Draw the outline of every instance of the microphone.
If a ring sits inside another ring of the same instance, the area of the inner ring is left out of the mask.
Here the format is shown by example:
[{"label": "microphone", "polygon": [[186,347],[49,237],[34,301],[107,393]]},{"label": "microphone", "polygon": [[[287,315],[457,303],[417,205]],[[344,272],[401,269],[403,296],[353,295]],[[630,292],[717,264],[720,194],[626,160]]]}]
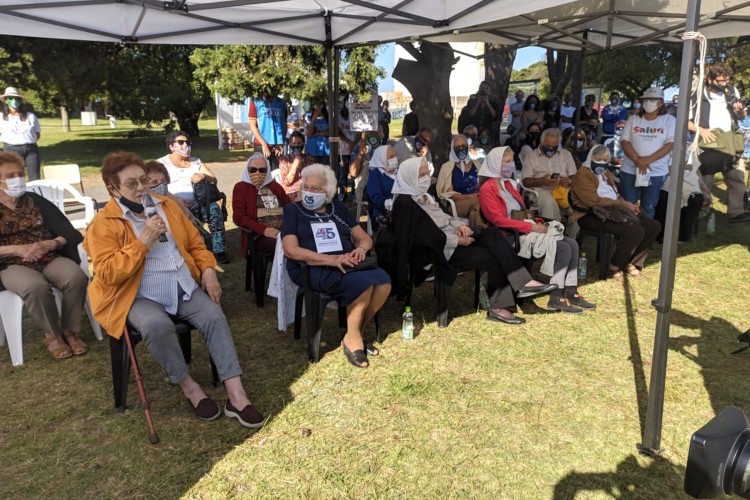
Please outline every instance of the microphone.
[{"label": "microphone", "polygon": [[[157,210],[153,199],[150,194],[146,193],[142,195],[141,202],[144,208],[147,218],[150,218],[157,215]],[[168,242],[167,238],[165,234],[160,234],[158,238],[159,242]]]}]

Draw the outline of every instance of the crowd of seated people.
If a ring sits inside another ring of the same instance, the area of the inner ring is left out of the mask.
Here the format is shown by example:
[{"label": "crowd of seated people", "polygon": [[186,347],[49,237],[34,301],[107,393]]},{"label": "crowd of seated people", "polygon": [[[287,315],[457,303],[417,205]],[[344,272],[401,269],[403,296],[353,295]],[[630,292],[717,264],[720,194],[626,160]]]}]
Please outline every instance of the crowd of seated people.
[{"label": "crowd of seated people", "polygon": [[[346,130],[347,148],[339,171],[327,164],[328,111],[324,102],[316,104],[305,133],[290,130],[286,154],[279,157],[279,172],[275,176],[268,159],[260,152],[250,156],[232,193],[232,219],[241,232],[242,255],[251,243],[271,260],[280,240],[290,280],[300,287],[307,271],[312,290],[332,296],[346,312],[346,331],[340,346],[350,364],[365,369],[379,352],[365,330],[395,289],[401,289],[408,274],[403,271],[413,248],[424,247],[433,255],[434,272],[452,276],[474,268],[487,273],[488,319],[512,325],[525,323],[516,306],[520,298],[548,295],[546,308],[568,314],[596,309],[578,290],[579,243],[564,232],[564,223],[616,235],[615,251],[608,264],[610,277],[639,276],[662,227],[668,191],[662,189],[670,168],[668,161],[675,119],[664,112],[663,92],[651,89],[639,98],[645,105],[631,116],[615,92],[600,116],[590,95],[576,112],[571,97],[542,99],[533,94],[515,107],[517,127],[503,146],[496,129],[469,121],[451,139],[447,160],[433,173],[431,145],[436,133],[431,128],[409,123],[409,136],[382,145],[383,129],[356,134]],[[248,427],[260,427],[265,419],[248,398],[240,378],[242,371],[227,320],[220,306],[222,291],[215,269],[218,259],[228,263],[222,215],[213,206],[199,214],[208,220],[210,232],[205,238],[194,208],[193,184],[205,179],[216,182],[216,177],[191,151],[190,136],[177,131],[167,136],[168,155],[147,164],[135,153],[112,153],[103,158],[102,177],[111,198],[88,227],[84,247],[93,261],[94,277],[88,289],[94,315],[111,336],[120,337],[127,327],[138,331],[155,360],[181,389],[198,419],[215,420],[222,410],[190,376],[175,336],[174,318],[188,320],[202,333],[228,397],[223,413]],[[54,359],[84,354],[88,347],[78,336],[87,280],[75,261],[75,247],[82,239],[55,207],[23,190],[23,162],[13,155],[0,152],[0,285],[20,295],[44,330],[44,341]],[[395,242],[373,262],[374,242],[338,195],[349,186],[336,175],[353,178],[358,202],[367,199],[375,230],[381,220]],[[705,200],[695,174],[686,176],[682,205],[695,215]],[[657,143],[640,140],[633,131],[642,125],[663,120],[665,133]],[[523,261],[533,246],[550,283],[534,280]],[[472,103],[488,123],[494,119],[495,105],[483,94]],[[645,169],[651,172],[651,183],[636,192],[633,178]],[[63,291],[63,307],[59,314],[48,284]],[[153,193],[156,215],[146,213],[142,196]],[[693,224],[680,228],[680,239],[689,240]],[[624,179],[622,186],[611,171],[622,164]],[[594,130],[601,128],[602,145],[596,145]],[[530,194],[538,212],[532,213],[527,204]]]}]

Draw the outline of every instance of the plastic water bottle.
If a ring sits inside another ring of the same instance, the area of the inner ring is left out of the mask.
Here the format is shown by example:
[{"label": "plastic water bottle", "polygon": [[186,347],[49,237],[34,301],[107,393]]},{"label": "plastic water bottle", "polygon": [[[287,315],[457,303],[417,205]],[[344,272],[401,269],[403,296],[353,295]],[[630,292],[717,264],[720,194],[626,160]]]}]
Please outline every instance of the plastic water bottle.
[{"label": "plastic water bottle", "polygon": [[411,342],[413,339],[413,332],[414,328],[413,323],[413,313],[411,312],[411,308],[407,306],[403,314],[402,331],[402,335],[404,342]]},{"label": "plastic water bottle", "polygon": [[580,256],[578,260],[578,276],[579,280],[585,280],[587,276],[587,258],[585,252],[581,252]]},{"label": "plastic water bottle", "polygon": [[489,308],[489,298],[487,292],[487,284],[488,278],[487,273],[483,273],[480,279],[479,301],[481,309],[488,310]]},{"label": "plastic water bottle", "polygon": [[706,231],[708,235],[710,235],[714,234],[716,227],[716,219],[715,212],[711,211],[707,219]]}]

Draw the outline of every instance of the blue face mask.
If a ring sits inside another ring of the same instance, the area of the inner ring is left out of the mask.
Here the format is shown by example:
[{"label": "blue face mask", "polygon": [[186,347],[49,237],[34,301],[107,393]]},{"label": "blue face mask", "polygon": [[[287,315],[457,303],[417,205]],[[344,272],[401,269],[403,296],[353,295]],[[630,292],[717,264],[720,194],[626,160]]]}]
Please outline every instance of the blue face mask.
[{"label": "blue face mask", "polygon": [[150,188],[151,193],[153,193],[159,195],[166,196],[168,193],[168,188],[166,184],[162,183],[159,184]]},{"label": "blue face mask", "polygon": [[608,164],[607,162],[598,162],[592,161],[591,164],[591,168],[594,173],[598,175],[601,175],[606,171]]},{"label": "blue face mask", "polygon": [[291,146],[290,144],[289,150],[291,155],[301,155],[303,151],[304,145],[300,146]]},{"label": "blue face mask", "polygon": [[485,145],[487,145],[489,141],[489,137],[487,136],[480,136],[479,139],[480,144]]},{"label": "blue face mask", "polygon": [[462,161],[466,159],[468,156],[468,151],[469,151],[468,147],[460,147],[452,149],[454,153],[458,158],[458,159]]},{"label": "blue face mask", "polygon": [[616,105],[619,104],[619,99],[617,98],[612,98],[610,101],[610,102],[612,105]]},{"label": "blue face mask", "polygon": [[326,200],[326,193],[318,193],[302,190],[302,203],[305,208],[309,210],[316,210],[323,206]]},{"label": "blue face mask", "polygon": [[548,157],[551,157],[557,152],[558,148],[556,147],[549,147],[541,146],[540,148],[543,153]]}]

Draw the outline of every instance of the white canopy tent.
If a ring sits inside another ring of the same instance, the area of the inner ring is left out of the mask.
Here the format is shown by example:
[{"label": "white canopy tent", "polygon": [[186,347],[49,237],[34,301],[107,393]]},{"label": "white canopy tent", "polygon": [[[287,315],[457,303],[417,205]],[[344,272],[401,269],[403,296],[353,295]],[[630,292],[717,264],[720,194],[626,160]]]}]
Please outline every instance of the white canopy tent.
[{"label": "white canopy tent", "polygon": [[228,44],[301,45],[328,44],[332,46],[372,43],[435,34],[447,29],[460,29],[519,15],[573,0],[407,0],[178,0],[171,1],[143,0],[0,0],[0,34],[112,42],[179,44]]},{"label": "white canopy tent", "polygon": [[[746,35],[750,12],[750,1],[742,0],[308,0],[25,0],[0,0],[0,33],[7,35],[131,43],[198,44],[322,44],[328,49],[329,99],[333,102],[335,80],[332,61],[335,48],[396,40],[465,41],[483,41],[504,44],[510,49],[536,45],[562,50],[603,50],[664,41],[683,42],[681,81],[691,82],[695,49],[693,42],[680,38],[683,32],[700,30],[707,38]],[[676,258],[679,205],[683,174],[681,169],[676,169],[670,180],[670,197],[665,235],[659,293],[654,305],[658,312],[644,444],[646,451],[659,451],[672,296]],[[681,84],[672,162],[684,164],[690,87]]]}]

